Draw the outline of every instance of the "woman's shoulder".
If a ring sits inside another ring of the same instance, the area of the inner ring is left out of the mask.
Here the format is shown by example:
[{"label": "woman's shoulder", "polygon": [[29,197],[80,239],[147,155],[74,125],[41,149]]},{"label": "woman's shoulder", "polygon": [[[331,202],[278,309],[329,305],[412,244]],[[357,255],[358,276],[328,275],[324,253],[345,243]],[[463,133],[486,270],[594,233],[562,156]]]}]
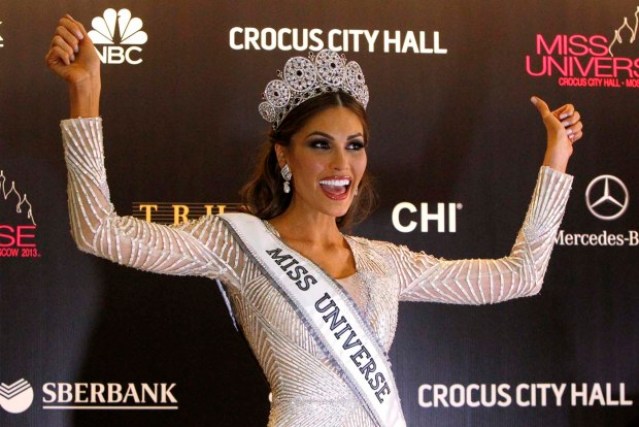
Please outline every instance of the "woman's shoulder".
[{"label": "woman's shoulder", "polygon": [[391,242],[357,236],[352,236],[348,235],[347,239],[351,245],[353,251],[365,256],[370,256],[374,254],[384,258],[395,255],[408,249],[404,246],[395,244]]},{"label": "woman's shoulder", "polygon": [[432,256],[422,251],[417,252],[413,251],[405,245],[381,240],[370,239],[356,236],[347,236],[353,250],[360,257],[370,256],[373,254],[388,261],[390,261],[394,264],[402,264],[408,260],[418,257],[427,257],[432,258]]}]

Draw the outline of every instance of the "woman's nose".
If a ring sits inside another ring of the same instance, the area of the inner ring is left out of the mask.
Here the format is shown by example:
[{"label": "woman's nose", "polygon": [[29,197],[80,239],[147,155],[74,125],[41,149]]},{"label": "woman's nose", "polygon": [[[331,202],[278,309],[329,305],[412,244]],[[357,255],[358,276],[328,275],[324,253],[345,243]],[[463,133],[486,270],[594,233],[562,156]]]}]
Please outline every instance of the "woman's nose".
[{"label": "woman's nose", "polygon": [[347,163],[345,154],[346,154],[343,149],[338,149],[334,151],[334,154],[331,160],[331,165],[332,169],[337,170],[343,170],[347,168]]}]

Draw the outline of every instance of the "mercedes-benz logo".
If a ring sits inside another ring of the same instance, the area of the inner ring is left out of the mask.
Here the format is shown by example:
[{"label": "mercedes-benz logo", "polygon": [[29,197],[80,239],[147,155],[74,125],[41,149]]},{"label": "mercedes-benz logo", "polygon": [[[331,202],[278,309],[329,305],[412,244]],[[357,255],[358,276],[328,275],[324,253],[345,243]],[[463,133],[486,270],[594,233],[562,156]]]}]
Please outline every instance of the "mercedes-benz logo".
[{"label": "mercedes-benz logo", "polygon": [[602,220],[611,221],[616,219],[623,215],[628,207],[629,201],[629,193],[624,183],[618,178],[612,175],[600,175],[591,181],[588,186],[585,194],[586,204],[590,212],[596,217]]}]

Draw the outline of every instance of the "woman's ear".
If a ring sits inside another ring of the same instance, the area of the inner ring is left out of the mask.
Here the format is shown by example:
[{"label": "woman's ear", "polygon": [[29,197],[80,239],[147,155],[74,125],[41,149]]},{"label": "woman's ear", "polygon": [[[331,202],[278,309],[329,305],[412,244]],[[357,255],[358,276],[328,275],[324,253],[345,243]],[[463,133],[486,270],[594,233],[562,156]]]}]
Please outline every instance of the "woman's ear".
[{"label": "woman's ear", "polygon": [[286,146],[285,148],[282,144],[276,143],[275,142],[274,147],[275,153],[277,158],[278,164],[280,168],[286,165]]}]

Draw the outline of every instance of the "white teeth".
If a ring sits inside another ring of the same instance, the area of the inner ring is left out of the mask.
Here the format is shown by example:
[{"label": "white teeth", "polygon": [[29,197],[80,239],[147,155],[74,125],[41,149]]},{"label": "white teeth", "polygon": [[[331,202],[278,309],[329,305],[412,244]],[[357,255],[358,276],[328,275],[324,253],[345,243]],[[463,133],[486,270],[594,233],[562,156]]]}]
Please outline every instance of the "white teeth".
[{"label": "white teeth", "polygon": [[347,186],[351,183],[349,179],[328,179],[326,180],[321,180],[320,183],[321,185],[334,186]]}]

